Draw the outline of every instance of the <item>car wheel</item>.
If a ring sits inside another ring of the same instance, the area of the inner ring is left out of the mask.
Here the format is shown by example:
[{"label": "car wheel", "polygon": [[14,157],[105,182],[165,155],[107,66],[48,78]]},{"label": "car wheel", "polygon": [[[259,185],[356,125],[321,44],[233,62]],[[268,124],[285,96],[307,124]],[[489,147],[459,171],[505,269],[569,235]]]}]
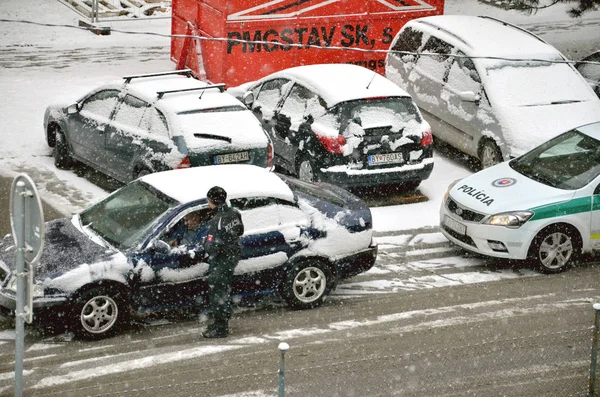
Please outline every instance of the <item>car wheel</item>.
[{"label": "car wheel", "polygon": [[100,339],[112,335],[120,326],[125,325],[128,321],[128,312],[125,306],[125,302],[120,293],[113,289],[107,288],[93,288],[80,295],[75,301],[73,312],[74,332],[80,339]]},{"label": "car wheel", "polygon": [[503,160],[500,150],[494,141],[490,140],[485,140],[480,150],[480,160],[482,169],[488,168],[499,163]]},{"label": "car wheel", "polygon": [[65,135],[58,129],[55,136],[56,142],[54,148],[54,162],[56,167],[60,169],[70,169],[73,165],[73,161],[71,157]]},{"label": "car wheel", "polygon": [[309,182],[314,182],[318,180],[315,169],[310,159],[306,157],[303,157],[298,164],[297,170],[298,178],[301,180]]},{"label": "car wheel", "polygon": [[540,271],[547,274],[557,273],[565,270],[567,266],[573,262],[580,248],[580,244],[577,231],[567,226],[554,226],[543,229],[535,238],[530,249],[530,258],[534,260]]},{"label": "car wheel", "polygon": [[283,288],[283,297],[289,306],[298,309],[306,309],[313,308],[321,304],[331,289],[331,272],[325,264],[316,260],[307,260],[294,264],[286,273]]}]

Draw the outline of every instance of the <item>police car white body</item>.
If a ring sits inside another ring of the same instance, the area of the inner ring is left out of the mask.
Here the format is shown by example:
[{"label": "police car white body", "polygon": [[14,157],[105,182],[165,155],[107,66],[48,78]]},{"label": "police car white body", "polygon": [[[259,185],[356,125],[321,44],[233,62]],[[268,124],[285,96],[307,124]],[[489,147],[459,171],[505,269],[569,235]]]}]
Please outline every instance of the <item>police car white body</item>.
[{"label": "police car white body", "polygon": [[534,259],[543,272],[554,273],[565,269],[579,253],[600,249],[600,121],[568,131],[513,160],[496,165],[453,183],[445,195],[440,211],[440,224],[442,232],[450,241],[470,251],[494,257],[513,259]]}]

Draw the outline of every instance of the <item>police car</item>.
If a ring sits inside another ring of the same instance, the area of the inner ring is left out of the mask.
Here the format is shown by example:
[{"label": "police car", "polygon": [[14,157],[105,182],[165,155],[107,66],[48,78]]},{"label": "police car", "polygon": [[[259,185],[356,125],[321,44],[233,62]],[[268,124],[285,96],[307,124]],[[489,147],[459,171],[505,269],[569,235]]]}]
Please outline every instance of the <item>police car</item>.
[{"label": "police car", "polygon": [[440,222],[442,233],[452,242],[469,251],[494,257],[520,260],[532,259],[543,273],[556,273],[563,270],[574,261],[579,253],[591,251],[600,248],[600,121],[572,129],[539,146],[518,158],[494,166],[457,181],[449,186],[440,209]]}]

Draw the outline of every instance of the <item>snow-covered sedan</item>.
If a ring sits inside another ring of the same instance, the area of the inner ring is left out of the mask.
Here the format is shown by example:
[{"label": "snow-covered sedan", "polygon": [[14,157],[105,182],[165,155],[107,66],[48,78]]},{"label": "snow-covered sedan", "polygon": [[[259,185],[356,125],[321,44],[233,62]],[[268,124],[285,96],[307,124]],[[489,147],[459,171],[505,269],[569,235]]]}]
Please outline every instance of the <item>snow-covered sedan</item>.
[{"label": "snow-covered sedan", "polygon": [[48,106],[45,112],[44,123],[47,144],[54,149],[55,166],[62,169],[70,169],[77,160],[124,183],[153,172],[217,164],[241,163],[272,167],[273,149],[267,134],[248,109],[239,101],[224,91],[224,84],[208,84],[192,77],[190,69],[165,72],[125,76],[120,80],[105,84],[91,91],[76,101]]},{"label": "snow-covered sedan", "polygon": [[431,129],[408,93],[386,78],[366,68],[349,64],[320,64],[294,67],[271,74],[260,80],[229,88],[228,91],[246,104],[261,122],[273,141],[275,156],[275,165],[307,181],[320,180],[348,188],[384,185],[401,185],[407,190],[414,189],[431,174],[434,165]]},{"label": "snow-covered sedan", "polygon": [[[189,308],[194,310],[205,305],[207,286],[204,282],[208,266],[200,260],[201,254],[184,246],[171,248],[167,242],[189,212],[208,211],[206,192],[216,184],[227,190],[229,202],[241,212],[245,228],[242,259],[235,270],[234,293],[246,296],[278,294],[293,308],[310,308],[320,305],[339,280],[370,269],[376,260],[377,246],[372,237],[372,220],[369,208],[357,197],[335,186],[324,184],[313,184],[277,174],[253,165],[218,165],[149,174],[128,184],[72,218],[54,220],[46,224],[45,243],[40,262],[35,269],[34,323],[44,326],[68,325],[80,337],[104,337],[132,318],[150,313]],[[0,243],[0,313],[14,317],[16,282],[14,273],[15,249],[12,237],[6,236]]]},{"label": "snow-covered sedan", "polygon": [[532,259],[544,273],[555,273],[563,270],[581,253],[600,249],[600,121],[570,130],[539,146],[518,158],[496,165],[453,183],[449,188],[440,210],[440,223],[443,234],[452,242],[470,251],[494,257],[523,260]]}]

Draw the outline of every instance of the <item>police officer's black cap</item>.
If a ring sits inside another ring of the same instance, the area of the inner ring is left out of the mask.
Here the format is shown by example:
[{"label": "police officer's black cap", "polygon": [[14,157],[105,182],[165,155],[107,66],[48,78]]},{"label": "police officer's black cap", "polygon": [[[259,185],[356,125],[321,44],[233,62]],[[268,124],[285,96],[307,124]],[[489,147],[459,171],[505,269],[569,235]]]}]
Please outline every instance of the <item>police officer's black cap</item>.
[{"label": "police officer's black cap", "polygon": [[227,193],[226,192],[223,188],[218,186],[213,186],[207,193],[207,197],[213,204],[218,205],[225,203],[227,197]]}]

